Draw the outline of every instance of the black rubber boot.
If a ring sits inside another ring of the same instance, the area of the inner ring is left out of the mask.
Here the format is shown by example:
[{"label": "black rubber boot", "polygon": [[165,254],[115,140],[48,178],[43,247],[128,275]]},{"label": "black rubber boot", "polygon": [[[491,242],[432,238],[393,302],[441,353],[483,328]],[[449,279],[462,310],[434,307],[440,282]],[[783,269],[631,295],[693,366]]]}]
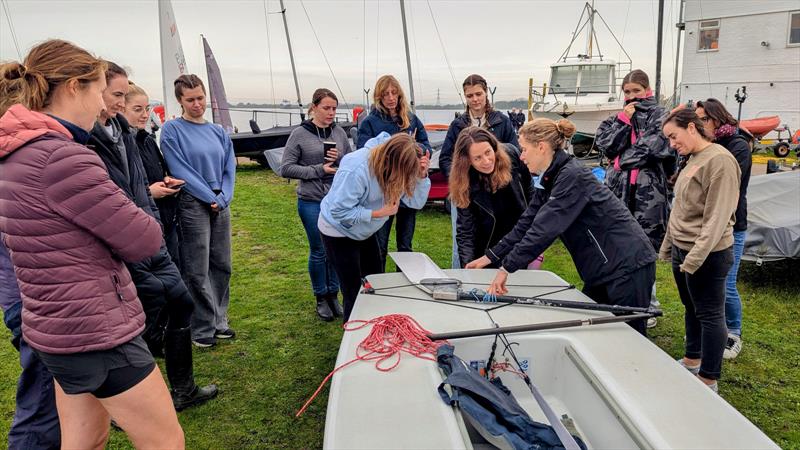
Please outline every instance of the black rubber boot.
[{"label": "black rubber boot", "polygon": [[191,336],[191,331],[189,327],[181,329],[173,330],[167,329],[165,339],[165,358],[167,377],[171,387],[171,392],[174,408],[178,411],[200,404],[215,397],[219,391],[215,383],[204,387],[197,386],[194,381]]},{"label": "black rubber boot", "polygon": [[317,295],[316,298],[317,303],[316,308],[316,312],[320,319],[327,322],[332,321],[334,318],[333,312],[332,312],[327,300],[326,295]]},{"label": "black rubber boot", "polygon": [[343,311],[338,299],[338,293],[326,293],[326,299],[328,306],[334,317],[343,317]]}]

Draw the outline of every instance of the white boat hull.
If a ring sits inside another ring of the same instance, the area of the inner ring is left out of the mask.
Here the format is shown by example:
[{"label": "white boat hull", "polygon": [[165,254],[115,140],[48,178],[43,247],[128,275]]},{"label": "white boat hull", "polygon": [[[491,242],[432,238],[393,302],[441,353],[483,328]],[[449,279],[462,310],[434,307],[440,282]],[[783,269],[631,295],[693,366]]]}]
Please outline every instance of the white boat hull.
[{"label": "white boat hull", "polygon": [[582,134],[594,136],[601,122],[610,116],[615,115],[622,110],[621,104],[618,108],[617,106],[606,108],[597,107],[596,109],[583,108],[579,109],[573,108],[565,110],[558,108],[548,112],[541,111],[533,111],[532,113],[534,118],[543,117],[556,121],[565,117],[574,123],[578,132]]},{"label": "white boat hull", "polygon": [[[507,336],[521,345],[513,347],[516,355],[530,364],[533,382],[537,384],[558,415],[568,414],[574,421],[579,433],[590,448],[778,448],[771,440],[730,405],[690,374],[659,348],[622,323]],[[330,449],[390,449],[471,448],[482,445],[470,437],[458,410],[443,403],[436,390],[444,378],[434,362],[403,355],[400,365],[390,372],[380,372],[370,363],[360,362],[347,367],[333,376],[327,411],[324,447]],[[404,275],[398,273],[368,276],[373,287],[383,289],[373,294],[360,294],[350,319],[371,319],[382,315],[399,313],[409,315],[433,333],[487,328],[493,325],[486,312],[454,307],[444,301],[431,301],[428,294],[409,284]],[[599,316],[607,313],[514,305],[492,311],[491,315],[500,327]],[[543,295],[554,290],[551,286],[568,286],[564,280],[547,271],[519,271],[509,277],[510,295]],[[487,359],[494,338],[482,337],[453,340],[456,354],[466,361]],[[504,374],[502,379],[535,420],[547,422],[523,383],[512,374]],[[447,275],[463,280],[467,289],[487,286],[495,274],[494,270],[447,270]],[[359,342],[368,334],[368,328],[344,333],[336,365],[352,360]],[[591,301],[574,288],[547,297],[555,299]]]}]

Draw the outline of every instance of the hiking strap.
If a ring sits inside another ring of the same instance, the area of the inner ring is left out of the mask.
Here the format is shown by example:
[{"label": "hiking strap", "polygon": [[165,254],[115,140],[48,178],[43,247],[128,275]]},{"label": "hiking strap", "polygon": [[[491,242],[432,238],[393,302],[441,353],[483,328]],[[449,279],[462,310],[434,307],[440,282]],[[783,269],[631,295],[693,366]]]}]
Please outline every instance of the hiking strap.
[{"label": "hiking strap", "polygon": [[549,423],[552,427],[566,450],[581,450],[581,447],[577,443],[574,438],[566,428],[547,402],[544,398],[536,385],[531,382],[526,373],[525,381],[528,385],[535,399],[544,413]]}]

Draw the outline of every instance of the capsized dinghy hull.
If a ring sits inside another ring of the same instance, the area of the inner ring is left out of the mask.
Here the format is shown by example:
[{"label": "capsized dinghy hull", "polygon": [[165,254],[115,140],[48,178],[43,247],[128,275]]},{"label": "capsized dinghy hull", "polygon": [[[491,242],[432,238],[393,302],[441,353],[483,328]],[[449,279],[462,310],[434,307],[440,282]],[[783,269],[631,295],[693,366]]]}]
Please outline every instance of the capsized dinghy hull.
[{"label": "capsized dinghy hull", "polygon": [[[726,402],[707,388],[656,346],[623,323],[590,327],[508,335],[517,356],[528,364],[532,378],[558,415],[567,414],[589,448],[778,448],[769,438]],[[378,372],[371,363],[359,362],[342,370],[333,376],[327,411],[324,446],[329,449],[470,448],[482,445],[471,437],[458,411],[442,402],[436,390],[443,379],[436,363],[404,355],[400,365],[390,372]],[[368,276],[376,293],[359,295],[351,318],[368,320],[378,316],[397,313],[410,315],[431,332],[457,331],[487,328],[493,324],[485,311],[455,307],[443,301],[431,301],[428,294],[413,286],[402,273]],[[490,312],[497,325],[506,326],[607,315],[607,313],[512,305]],[[509,295],[542,295],[568,283],[552,273],[544,271],[519,271],[509,277]],[[466,361],[487,360],[494,337],[452,340],[457,355]],[[514,374],[504,373],[502,379],[534,420],[547,423],[530,392]],[[494,270],[446,270],[447,275],[462,280],[465,288],[486,287],[495,274]],[[353,359],[357,345],[369,333],[367,328],[344,334],[336,365]],[[565,300],[590,301],[577,290],[569,289],[547,297]],[[470,305],[482,309],[497,306]]]}]

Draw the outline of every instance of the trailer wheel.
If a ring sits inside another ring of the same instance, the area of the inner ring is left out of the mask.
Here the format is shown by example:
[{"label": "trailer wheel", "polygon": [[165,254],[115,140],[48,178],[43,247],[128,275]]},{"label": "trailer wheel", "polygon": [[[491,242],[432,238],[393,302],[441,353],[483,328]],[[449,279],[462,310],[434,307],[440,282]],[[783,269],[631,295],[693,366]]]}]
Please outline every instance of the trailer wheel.
[{"label": "trailer wheel", "polygon": [[784,158],[788,156],[790,152],[790,149],[788,143],[784,142],[779,142],[781,143],[776,144],[773,149],[775,156],[782,158]]}]

